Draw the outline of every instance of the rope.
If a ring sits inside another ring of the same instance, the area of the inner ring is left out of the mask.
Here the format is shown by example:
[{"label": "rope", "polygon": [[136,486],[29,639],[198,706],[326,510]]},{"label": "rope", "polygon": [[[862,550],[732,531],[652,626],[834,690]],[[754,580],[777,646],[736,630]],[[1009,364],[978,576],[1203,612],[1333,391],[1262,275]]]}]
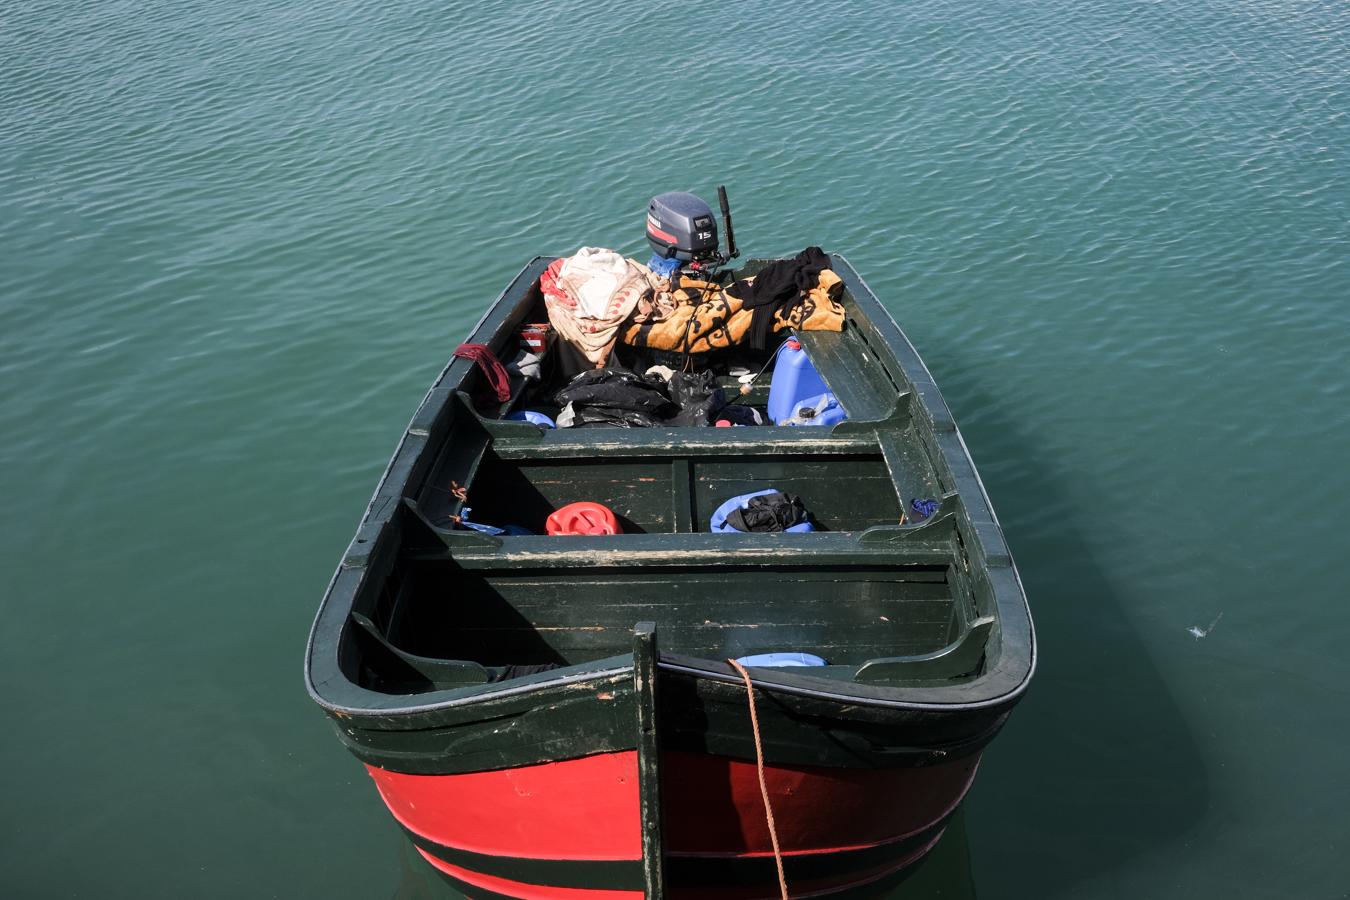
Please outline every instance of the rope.
[{"label": "rope", "polygon": [[782,900],[789,900],[781,852],[776,831],[776,827],[765,777],[762,745],[756,708],[753,685],[746,669],[734,659],[727,659],[728,663],[740,674],[746,686],[756,753],[757,773],[773,850]]},{"label": "rope", "polygon": [[511,399],[511,392],[508,373],[487,345],[474,343],[465,343],[458,346],[453,353],[453,357],[472,360],[477,364],[492,390],[494,390],[498,400],[503,403]]}]

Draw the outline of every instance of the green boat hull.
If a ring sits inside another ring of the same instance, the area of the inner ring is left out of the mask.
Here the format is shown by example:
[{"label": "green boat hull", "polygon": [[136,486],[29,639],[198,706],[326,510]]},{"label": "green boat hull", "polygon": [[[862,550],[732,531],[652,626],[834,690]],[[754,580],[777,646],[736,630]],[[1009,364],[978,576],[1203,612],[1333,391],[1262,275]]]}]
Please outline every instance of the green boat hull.
[{"label": "green boat hull", "polygon": [[[779,849],[795,892],[870,890],[901,873],[933,843],[968,788],[980,755],[1027,687],[1035,666],[1035,638],[1020,578],[963,441],[926,367],[884,308],[845,259],[831,258],[844,283],[845,330],[798,337],[850,418],[832,427],[587,429],[549,430],[503,418],[517,402],[483,402],[481,376],[469,360],[452,360],[418,408],[329,587],[311,634],[305,671],[311,696],[331,715],[341,740],[369,769],[385,801],[432,865],[474,896],[726,896],[775,896],[772,855],[764,845],[755,762],[762,755],[775,809],[791,812],[790,845]],[[802,496],[823,528],[809,534],[717,534],[707,530],[710,512],[727,497],[770,487]],[[548,512],[578,499],[604,503],[619,514],[625,534],[599,537],[489,536],[453,527],[449,520],[468,503],[483,522],[520,517],[536,527]],[[539,320],[542,258],[528,264],[486,313],[468,340],[506,352],[523,323]],[[727,658],[784,650],[804,650],[829,660],[816,668],[751,668],[759,728],[752,727],[745,684]],[[527,805],[510,799],[522,779],[536,786]],[[914,516],[911,500],[937,500],[932,516]],[[554,667],[500,681],[507,667]],[[479,811],[450,821],[448,808]],[[482,836],[520,832],[514,843]]]}]

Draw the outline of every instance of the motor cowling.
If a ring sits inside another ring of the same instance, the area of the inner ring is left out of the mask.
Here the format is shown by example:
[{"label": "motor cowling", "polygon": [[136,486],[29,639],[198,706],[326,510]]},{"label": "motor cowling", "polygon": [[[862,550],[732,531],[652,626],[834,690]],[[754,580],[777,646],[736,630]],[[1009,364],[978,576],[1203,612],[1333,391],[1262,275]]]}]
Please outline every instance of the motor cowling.
[{"label": "motor cowling", "polygon": [[667,192],[653,198],[649,204],[647,218],[647,236],[655,254],[660,257],[684,262],[717,260],[719,246],[717,224],[710,206],[695,194],[684,192]]}]

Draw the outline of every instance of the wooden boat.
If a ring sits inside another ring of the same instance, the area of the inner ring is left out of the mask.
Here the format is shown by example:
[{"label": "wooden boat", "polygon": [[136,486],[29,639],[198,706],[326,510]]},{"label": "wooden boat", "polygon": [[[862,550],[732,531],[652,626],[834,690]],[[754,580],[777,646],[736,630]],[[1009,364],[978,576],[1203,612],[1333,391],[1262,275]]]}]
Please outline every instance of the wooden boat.
[{"label": "wooden boat", "polygon": [[[845,330],[802,333],[798,339],[849,415],[834,427],[546,429],[503,418],[517,400],[485,408],[472,398],[483,377],[469,360],[453,359],[435,382],[405,434],[324,597],[306,652],[307,685],[348,749],[366,765],[384,802],[426,860],[469,896],[531,898],[780,897],[777,855],[791,896],[873,895],[895,881],[936,842],[973,781],[980,756],[1028,685],[1035,663],[1034,635],[1022,585],[960,433],[923,362],[882,305],[844,258],[832,256],[844,284]],[[823,529],[807,534],[710,534],[711,511],[728,497],[769,486],[801,496]],[[467,501],[479,521],[516,521],[539,531],[548,512],[579,499],[604,503],[619,514],[625,533],[609,537],[489,536],[448,524]],[[506,353],[523,324],[541,319],[541,258],[526,264],[468,338]],[[805,651],[829,662],[814,668],[750,667],[757,720],[753,724],[746,683],[728,658],[770,651]],[[921,519],[911,509],[918,497],[938,500],[937,511]],[[771,832],[757,768],[759,758],[776,831]]]}]

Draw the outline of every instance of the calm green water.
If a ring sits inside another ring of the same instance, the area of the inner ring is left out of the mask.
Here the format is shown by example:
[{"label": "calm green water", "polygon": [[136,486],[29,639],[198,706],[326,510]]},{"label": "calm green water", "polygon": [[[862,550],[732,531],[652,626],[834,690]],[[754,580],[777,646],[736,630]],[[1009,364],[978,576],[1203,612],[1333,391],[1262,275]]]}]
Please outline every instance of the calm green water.
[{"label": "calm green water", "polygon": [[[814,243],[847,254],[896,314],[941,383],[995,501],[1034,604],[1043,657],[1034,689],[990,752],[961,822],[901,897],[1350,897],[1347,511],[1350,507],[1350,160],[1350,7],[1341,2],[858,2],[788,13],[765,1],[671,5],[595,2],[444,4],[45,1],[0,10],[0,534],[0,675],[6,685],[0,880],[11,897],[442,897],[301,687],[303,641],[324,586],[400,433],[432,377],[486,304],[529,256],[595,244],[641,253],[643,206],[654,192],[729,185],[743,251],[774,256]],[[1204,640],[1187,632],[1223,617]]]}]

